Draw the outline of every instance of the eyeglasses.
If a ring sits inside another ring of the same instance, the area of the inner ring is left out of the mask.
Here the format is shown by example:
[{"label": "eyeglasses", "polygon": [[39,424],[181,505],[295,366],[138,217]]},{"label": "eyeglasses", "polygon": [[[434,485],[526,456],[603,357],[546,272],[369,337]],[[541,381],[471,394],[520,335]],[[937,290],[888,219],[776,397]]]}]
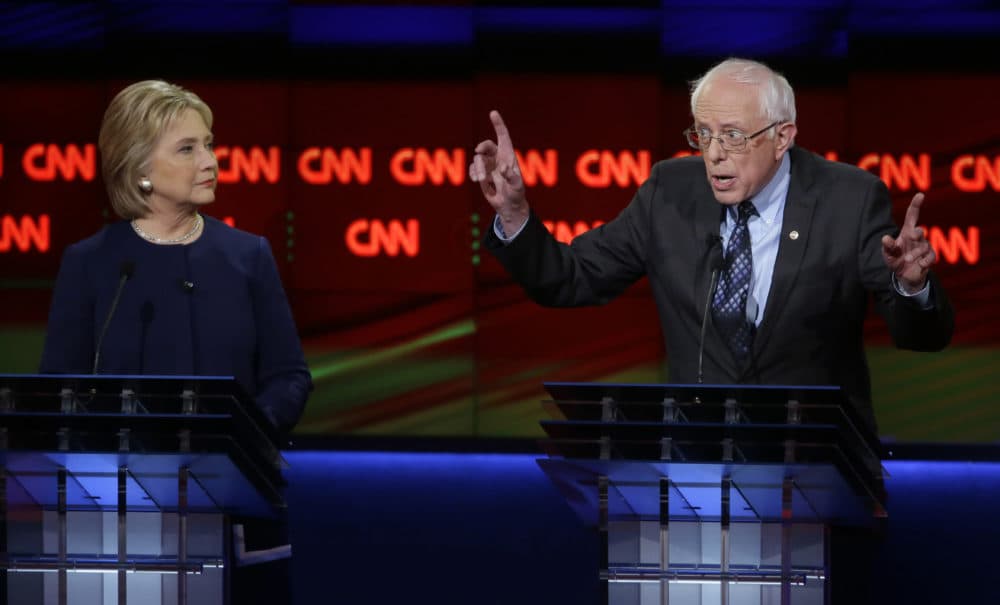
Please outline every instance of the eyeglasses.
[{"label": "eyeglasses", "polygon": [[708,128],[697,129],[693,126],[683,132],[690,146],[695,149],[705,151],[710,147],[712,140],[718,140],[723,150],[730,152],[743,152],[748,148],[749,141],[781,123],[781,121],[776,121],[749,136],[738,130],[732,129],[725,131],[719,136],[713,136]]}]

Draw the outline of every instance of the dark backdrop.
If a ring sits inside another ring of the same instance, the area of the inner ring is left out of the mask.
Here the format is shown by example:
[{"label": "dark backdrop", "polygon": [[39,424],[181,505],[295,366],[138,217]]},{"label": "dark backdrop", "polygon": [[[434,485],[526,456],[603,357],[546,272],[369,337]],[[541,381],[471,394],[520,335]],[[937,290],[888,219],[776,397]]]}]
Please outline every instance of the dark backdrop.
[{"label": "dark backdrop", "polygon": [[0,362],[0,372],[34,371],[38,361],[51,286],[63,248],[112,220],[99,174],[95,140],[104,106],[131,80],[158,77],[181,83],[200,94],[214,109],[222,182],[210,213],[271,239],[317,384],[299,431],[301,438],[340,435],[537,437],[542,380],[661,382],[668,376],[654,306],[642,281],[605,308],[554,311],[535,307],[477,245],[493,215],[464,171],[475,142],[492,135],[486,113],[495,107],[504,113],[523,159],[532,204],[563,240],[617,215],[655,161],[689,151],[680,133],[690,122],[685,83],[722,57],[738,55],[762,59],[787,74],[798,94],[800,145],[879,173],[891,187],[899,215],[918,189],[930,196],[921,217],[942,260],[937,269],[957,308],[957,334],[949,352],[930,356],[898,352],[889,347],[880,320],[867,328],[878,417],[884,436],[901,440],[992,441],[1000,431],[994,372],[999,335],[992,304],[998,296],[995,201],[1000,185],[1000,119],[994,107],[1000,85],[993,63],[1000,13],[987,2],[775,1],[748,7],[726,2],[385,2],[61,2],[0,4]]}]

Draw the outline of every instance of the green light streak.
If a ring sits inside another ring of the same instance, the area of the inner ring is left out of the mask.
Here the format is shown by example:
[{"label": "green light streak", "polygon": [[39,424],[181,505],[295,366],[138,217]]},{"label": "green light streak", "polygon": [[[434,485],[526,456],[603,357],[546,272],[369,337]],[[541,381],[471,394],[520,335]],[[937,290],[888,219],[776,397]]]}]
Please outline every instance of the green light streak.
[{"label": "green light streak", "polygon": [[318,360],[310,360],[311,371],[313,379],[317,381],[327,379],[349,372],[355,372],[397,360],[420,350],[448,341],[466,337],[475,333],[475,322],[470,318],[443,327],[414,340],[398,345],[374,352],[352,357],[346,359],[324,363]]}]

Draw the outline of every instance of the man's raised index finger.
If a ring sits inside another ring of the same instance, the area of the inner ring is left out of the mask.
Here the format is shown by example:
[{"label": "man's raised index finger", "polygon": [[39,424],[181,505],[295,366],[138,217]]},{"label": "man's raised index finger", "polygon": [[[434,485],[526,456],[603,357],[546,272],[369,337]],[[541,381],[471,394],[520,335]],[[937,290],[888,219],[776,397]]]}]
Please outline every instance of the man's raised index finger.
[{"label": "man's raised index finger", "polygon": [[920,208],[925,197],[923,193],[917,193],[913,198],[907,210],[904,220],[905,225],[915,228],[919,219]]},{"label": "man's raised index finger", "polygon": [[495,130],[497,137],[497,142],[498,146],[504,144],[511,145],[511,139],[506,126],[501,116],[498,111],[494,110],[490,112],[490,118]]}]

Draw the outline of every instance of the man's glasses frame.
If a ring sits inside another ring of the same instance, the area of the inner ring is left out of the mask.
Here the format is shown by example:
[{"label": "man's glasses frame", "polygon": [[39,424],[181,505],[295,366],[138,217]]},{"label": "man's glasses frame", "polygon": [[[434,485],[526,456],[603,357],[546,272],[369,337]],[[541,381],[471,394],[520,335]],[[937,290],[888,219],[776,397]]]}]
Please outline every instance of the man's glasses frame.
[{"label": "man's glasses frame", "polygon": [[730,152],[741,152],[747,149],[751,140],[766,132],[770,129],[783,123],[780,119],[749,135],[745,134],[738,130],[729,130],[718,136],[714,136],[706,129],[696,129],[693,125],[682,132],[692,148],[704,151],[710,147],[712,140],[718,140],[723,150]]}]

